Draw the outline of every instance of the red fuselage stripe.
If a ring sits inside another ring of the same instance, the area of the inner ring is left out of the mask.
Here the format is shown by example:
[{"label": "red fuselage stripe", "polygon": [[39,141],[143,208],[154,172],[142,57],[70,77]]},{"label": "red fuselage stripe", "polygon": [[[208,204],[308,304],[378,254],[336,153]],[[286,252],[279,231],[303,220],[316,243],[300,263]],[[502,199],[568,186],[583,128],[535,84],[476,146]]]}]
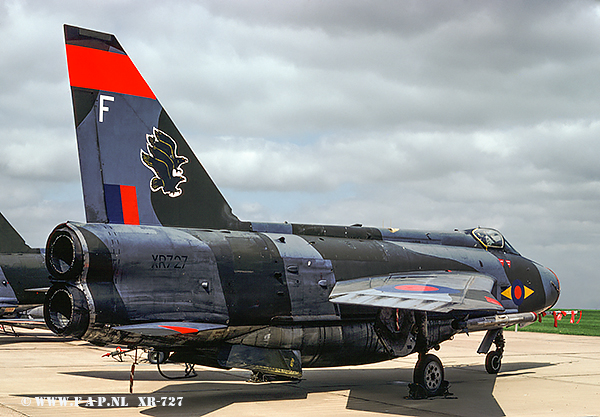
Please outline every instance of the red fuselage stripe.
[{"label": "red fuselage stripe", "polygon": [[182,334],[193,333],[197,333],[198,331],[197,329],[185,327],[175,326],[161,325],[157,326],[160,327],[178,332]]},{"label": "red fuselage stripe", "polygon": [[113,92],[155,99],[157,99],[133,63],[127,55],[74,45],[67,44],[66,47],[70,85],[76,87]]}]

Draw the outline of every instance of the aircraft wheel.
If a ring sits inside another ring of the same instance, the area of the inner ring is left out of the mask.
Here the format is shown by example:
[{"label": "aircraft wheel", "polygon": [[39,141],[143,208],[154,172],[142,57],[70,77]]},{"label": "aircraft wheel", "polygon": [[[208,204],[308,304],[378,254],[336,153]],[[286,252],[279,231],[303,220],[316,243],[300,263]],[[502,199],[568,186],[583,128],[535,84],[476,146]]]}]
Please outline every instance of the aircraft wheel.
[{"label": "aircraft wheel", "polygon": [[165,363],[169,356],[166,352],[162,351],[154,351],[154,350],[148,352],[148,361],[152,364],[161,364]]},{"label": "aircraft wheel", "polygon": [[440,395],[442,390],[445,388],[443,383],[444,381],[444,368],[439,358],[432,354],[427,354],[420,359],[415,366],[413,377],[414,382],[424,388],[428,396]]},{"label": "aircraft wheel", "polygon": [[489,352],[486,356],[485,364],[486,370],[489,374],[497,374],[501,367],[502,352],[495,350]]}]

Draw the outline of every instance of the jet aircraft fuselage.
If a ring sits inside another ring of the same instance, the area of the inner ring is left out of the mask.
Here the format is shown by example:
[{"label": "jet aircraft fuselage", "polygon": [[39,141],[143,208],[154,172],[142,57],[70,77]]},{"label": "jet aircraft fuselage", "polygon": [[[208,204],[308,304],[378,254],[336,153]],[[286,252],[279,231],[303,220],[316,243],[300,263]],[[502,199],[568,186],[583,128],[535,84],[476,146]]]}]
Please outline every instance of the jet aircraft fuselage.
[{"label": "jet aircraft fuselage", "polygon": [[[252,224],[252,228],[266,231],[203,230],[123,225],[67,223],[58,227],[49,238],[47,263],[56,281],[49,295],[50,328],[60,334],[77,336],[98,344],[117,343],[151,346],[187,355],[186,351],[228,344],[239,344],[264,348],[283,348],[300,351],[303,366],[328,366],[367,363],[413,353],[425,345],[429,350],[464,329],[464,321],[498,312],[541,312],[553,305],[558,298],[558,281],[551,271],[519,255],[495,230],[478,228],[473,230],[439,233],[356,227],[277,224]],[[380,292],[380,302],[374,294],[347,296],[348,291],[369,288],[369,282]],[[424,312],[433,309],[427,316],[425,339],[420,341],[417,329]],[[196,357],[189,360],[215,366],[221,351],[217,349],[203,361]],[[200,332],[183,324],[178,327],[170,322],[203,323],[213,327]],[[490,277],[486,287],[464,284],[473,277]],[[481,240],[491,235],[496,237],[495,246],[486,247]],[[398,300],[385,298],[387,291],[399,296]]]}]

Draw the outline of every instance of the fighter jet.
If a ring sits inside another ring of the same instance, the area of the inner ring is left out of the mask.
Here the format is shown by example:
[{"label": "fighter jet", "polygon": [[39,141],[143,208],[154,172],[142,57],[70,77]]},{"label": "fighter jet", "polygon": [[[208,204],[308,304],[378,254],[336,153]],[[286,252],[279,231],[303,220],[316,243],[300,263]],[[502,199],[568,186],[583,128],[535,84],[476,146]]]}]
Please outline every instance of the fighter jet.
[{"label": "fighter jet", "polygon": [[32,328],[47,327],[39,314],[35,319],[30,319],[26,313],[43,304],[46,290],[50,287],[50,283],[44,260],[43,250],[30,248],[18,233],[0,212],[0,325],[27,327]]},{"label": "fighter jet", "polygon": [[74,112],[87,223],[69,222],[58,225],[47,239],[46,263],[52,282],[44,307],[45,322],[56,334],[73,336],[100,345],[115,344],[152,349],[175,362],[229,369],[234,367],[252,370],[257,377],[274,375],[300,379],[304,368],[367,364],[415,354],[419,356],[414,371],[414,389],[427,395],[440,395],[447,386],[440,358],[428,352],[460,332],[487,331],[477,352],[487,353],[486,366],[489,373],[498,373],[504,348],[503,327],[528,323],[556,303],[560,293],[558,278],[551,270],[520,255],[498,230],[483,227],[445,232],[390,229],[373,227],[253,222],[239,220],[114,35],[65,25],[66,52]]}]

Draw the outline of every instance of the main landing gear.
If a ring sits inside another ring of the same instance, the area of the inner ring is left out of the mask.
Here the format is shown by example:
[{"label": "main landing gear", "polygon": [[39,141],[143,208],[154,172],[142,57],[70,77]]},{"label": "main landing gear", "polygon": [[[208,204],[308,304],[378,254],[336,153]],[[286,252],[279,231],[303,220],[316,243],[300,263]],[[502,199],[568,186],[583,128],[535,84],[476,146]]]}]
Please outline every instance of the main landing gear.
[{"label": "main landing gear", "polygon": [[[439,358],[434,354],[430,354],[425,352],[419,352],[419,359],[416,364],[413,373],[413,383],[409,384],[409,399],[422,399],[435,396],[444,396],[451,395],[448,391],[449,383],[444,380],[444,370],[443,365]],[[485,367],[488,374],[496,374],[500,371],[502,358],[505,345],[505,340],[503,334],[503,329],[488,330],[478,349],[478,354],[486,353]],[[492,343],[496,346],[495,350],[490,350]]]},{"label": "main landing gear", "polygon": [[[444,370],[442,362],[436,355],[428,353],[429,347],[427,342],[428,338],[428,331],[427,317],[426,313],[419,313],[415,312],[414,320],[415,320],[416,347],[419,357],[413,372],[413,383],[409,384],[409,399],[422,399],[435,396],[444,396],[449,395],[448,389],[449,383],[444,380]],[[439,351],[439,344],[433,347]]]},{"label": "main landing gear", "polygon": [[444,380],[444,370],[443,365],[439,358],[433,354],[429,354],[419,353],[419,359],[415,366],[413,373],[413,383],[409,385],[409,398],[414,399],[421,399],[434,396],[442,396],[450,394],[448,393],[449,382]]}]

